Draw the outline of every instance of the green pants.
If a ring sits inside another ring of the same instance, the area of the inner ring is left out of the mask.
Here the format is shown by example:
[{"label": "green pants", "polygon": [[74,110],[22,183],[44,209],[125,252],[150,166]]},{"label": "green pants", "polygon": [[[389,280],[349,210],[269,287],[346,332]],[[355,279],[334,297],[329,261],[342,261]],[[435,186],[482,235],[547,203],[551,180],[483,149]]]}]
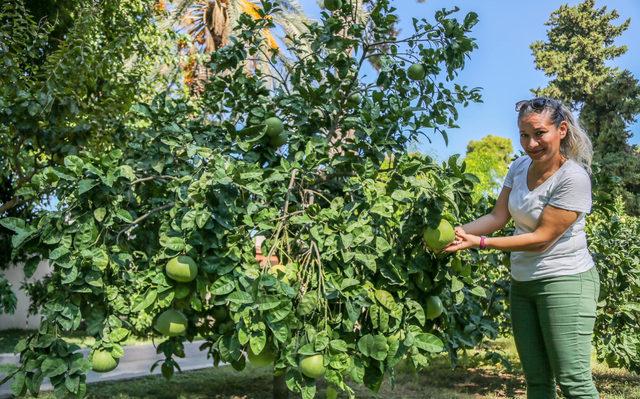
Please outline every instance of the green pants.
[{"label": "green pants", "polygon": [[599,399],[592,377],[590,360],[592,336],[596,314],[596,305],[600,288],[599,277],[595,266],[588,271],[573,275],[521,282],[512,279],[510,299],[512,325],[516,346],[526,379],[528,399],[551,399],[556,397],[556,381],[567,399]]}]

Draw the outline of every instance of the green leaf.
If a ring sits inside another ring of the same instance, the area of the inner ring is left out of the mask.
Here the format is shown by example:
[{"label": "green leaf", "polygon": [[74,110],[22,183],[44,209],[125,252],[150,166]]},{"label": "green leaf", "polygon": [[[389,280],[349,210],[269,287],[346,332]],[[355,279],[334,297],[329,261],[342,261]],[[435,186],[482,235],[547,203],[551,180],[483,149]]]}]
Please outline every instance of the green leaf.
[{"label": "green leaf", "polygon": [[84,163],[81,158],[75,155],[69,155],[64,158],[64,165],[78,176],[82,174]]},{"label": "green leaf", "polygon": [[128,335],[130,331],[124,328],[117,328],[110,332],[109,337],[111,341],[112,342],[116,343],[121,341],[125,339]]},{"label": "green leaf", "polygon": [[258,330],[260,331],[255,331],[251,334],[249,342],[253,353],[257,354],[261,353],[264,348],[266,344],[266,334],[264,330]]},{"label": "green leaf", "polygon": [[235,288],[235,285],[231,278],[226,275],[217,279],[211,286],[211,293],[218,296],[225,295],[232,292]]},{"label": "green leaf", "polygon": [[66,388],[71,392],[73,393],[77,393],[80,383],[80,377],[79,375],[76,375],[72,376],[67,376],[64,383]]},{"label": "green leaf", "polygon": [[163,234],[160,237],[159,242],[161,246],[177,252],[184,250],[186,245],[184,238],[180,237],[170,237]]},{"label": "green leaf", "polygon": [[317,297],[318,293],[315,291],[310,291],[305,293],[301,299],[298,305],[297,311],[298,315],[303,317],[307,316],[311,314],[317,309],[318,303]]},{"label": "green leaf", "polygon": [[156,289],[149,289],[143,301],[142,301],[136,306],[131,310],[134,312],[139,312],[143,310],[152,305],[155,301],[158,293]]},{"label": "green leaf", "polygon": [[386,309],[390,310],[394,310],[396,307],[396,303],[394,299],[392,294],[387,291],[383,290],[376,290],[375,292],[375,296],[378,302],[386,308]]},{"label": "green leaf", "polygon": [[379,253],[384,253],[388,251],[392,248],[388,241],[382,237],[378,236],[375,241],[376,243],[376,248]]},{"label": "green leaf", "polygon": [[473,295],[484,298],[487,298],[486,290],[483,287],[477,286],[470,290],[470,291]]},{"label": "green leaf", "polygon": [[21,371],[14,375],[12,384],[11,385],[11,391],[14,396],[18,397],[22,397],[26,391],[26,386],[25,382],[26,376],[26,372]]},{"label": "green leaf", "polygon": [[387,355],[389,347],[385,336],[381,334],[375,335],[367,334],[359,339],[358,344],[358,350],[366,356],[371,357],[377,360],[381,361],[385,359]]},{"label": "green leaf", "polygon": [[271,295],[269,295],[259,296],[256,302],[257,306],[258,304],[258,309],[262,311],[273,309],[278,307],[281,303],[277,296]]},{"label": "green leaf", "polygon": [[67,371],[67,367],[66,362],[62,359],[58,358],[54,358],[48,357],[43,362],[41,366],[42,373],[46,377],[51,377],[56,376],[62,374]]},{"label": "green leaf", "polygon": [[117,176],[126,178],[127,179],[131,181],[136,180],[136,176],[134,171],[132,167],[128,165],[120,165],[118,169]]},{"label": "green leaf", "polygon": [[338,339],[334,339],[329,342],[329,346],[331,350],[339,352],[347,352],[348,350],[347,344],[344,340]]},{"label": "green leaf", "polygon": [[451,293],[459,291],[463,288],[464,288],[464,283],[457,278],[456,276],[452,276],[451,285]]},{"label": "green leaf", "polygon": [[93,179],[83,179],[78,182],[78,195],[81,195],[87,192],[97,185],[98,185],[98,181]]},{"label": "green leaf", "polygon": [[413,343],[416,347],[425,351],[433,353],[437,353],[441,352],[444,348],[444,344],[439,338],[432,334],[428,333],[421,333],[416,335]]},{"label": "green leaf", "polygon": [[92,259],[93,263],[99,270],[104,271],[107,267],[109,263],[109,257],[107,253],[104,249],[100,248],[94,248],[91,253],[92,253]]},{"label": "green leaf", "polygon": [[201,229],[206,225],[207,221],[211,218],[211,214],[209,211],[205,210],[199,210],[196,215],[195,220],[197,226]]},{"label": "green leaf", "polygon": [[69,253],[70,252],[68,248],[63,246],[59,246],[49,253],[48,259],[52,260],[56,260]]},{"label": "green leaf", "polygon": [[0,220],[0,225],[1,225],[6,228],[15,232],[18,232],[23,230],[27,227],[25,221],[19,218],[13,217],[6,217],[1,219]]},{"label": "green leaf", "polygon": [[131,223],[134,220],[130,212],[126,210],[122,209],[118,209],[115,214],[117,218],[127,223]]},{"label": "green leaf", "polygon": [[232,303],[237,304],[249,304],[254,302],[253,297],[248,292],[242,291],[235,291],[231,293],[231,294],[227,296],[227,300]]}]

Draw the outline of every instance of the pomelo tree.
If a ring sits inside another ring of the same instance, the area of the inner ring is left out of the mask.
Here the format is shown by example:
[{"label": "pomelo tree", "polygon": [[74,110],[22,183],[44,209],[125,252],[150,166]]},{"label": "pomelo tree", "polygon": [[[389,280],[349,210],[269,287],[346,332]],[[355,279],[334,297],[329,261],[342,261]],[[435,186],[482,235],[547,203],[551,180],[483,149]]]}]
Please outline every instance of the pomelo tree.
[{"label": "pomelo tree", "polygon": [[[316,395],[316,381],[323,377],[332,389],[354,394],[345,379],[376,389],[403,358],[417,368],[427,365],[433,354],[473,346],[497,331],[483,314],[490,301],[459,260],[426,247],[425,233],[471,212],[470,196],[475,180],[454,157],[441,164],[421,154],[408,154],[407,147],[421,137],[442,134],[456,123],[457,108],[479,100],[478,89],[468,89],[453,82],[476,43],[467,36],[478,19],[473,12],[458,21],[455,9],[437,11],[434,21],[413,19],[415,32],[399,39],[390,28],[397,19],[392,6],[385,0],[365,4],[368,17],[363,22],[350,1],[337,2],[301,36],[291,37],[287,64],[268,56],[269,69],[247,73],[245,64],[265,57],[260,33],[272,26],[269,16],[278,6],[264,1],[258,18],[242,15],[232,43],[213,53],[207,67],[213,71],[200,97],[186,97],[178,79],[148,102],[138,102],[122,115],[121,133],[108,148],[82,148],[58,165],[46,166],[28,181],[33,193],[54,190],[59,202],[55,210],[41,210],[32,222],[14,217],[1,219],[0,224],[15,233],[13,254],[48,259],[54,270],[41,286],[46,293],[41,330],[16,345],[22,362],[12,379],[14,394],[37,393],[44,377],[50,378],[58,396],[84,396],[86,371],[92,367],[75,346],[62,341],[61,332],[83,329],[97,338],[92,354],[94,369],[107,370],[118,364],[128,334],[165,336],[157,350],[166,356],[160,369],[169,378],[177,365],[175,358],[184,356],[184,342],[201,334],[215,365],[225,363],[242,370],[248,360],[273,364],[277,397],[286,397],[284,386],[308,399]],[[276,255],[285,269],[256,261],[254,241],[259,234],[266,237],[262,249],[269,259]],[[375,56],[379,70],[366,72],[366,60]],[[406,72],[417,63],[425,74],[419,74]]]}]

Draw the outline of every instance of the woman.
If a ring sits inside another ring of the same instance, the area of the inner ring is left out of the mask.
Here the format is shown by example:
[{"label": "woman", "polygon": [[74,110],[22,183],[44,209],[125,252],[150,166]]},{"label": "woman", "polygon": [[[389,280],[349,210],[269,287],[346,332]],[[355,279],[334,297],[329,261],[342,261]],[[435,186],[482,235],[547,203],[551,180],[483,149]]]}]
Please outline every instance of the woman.
[{"label": "woman", "polygon": [[[510,167],[501,192],[491,213],[456,229],[456,240],[444,250],[450,252],[471,248],[491,248],[511,252],[511,315],[514,338],[526,379],[528,399],[542,399],[555,398],[556,381],[567,398],[598,398],[598,393],[593,382],[590,363],[591,343],[599,291],[599,278],[588,250],[584,229],[586,213],[591,210],[591,184],[589,175],[592,152],[591,142],[569,109],[558,100],[542,97],[516,103],[520,142],[527,155],[516,159]],[[504,227],[512,216],[516,227],[513,237],[485,237]]]}]

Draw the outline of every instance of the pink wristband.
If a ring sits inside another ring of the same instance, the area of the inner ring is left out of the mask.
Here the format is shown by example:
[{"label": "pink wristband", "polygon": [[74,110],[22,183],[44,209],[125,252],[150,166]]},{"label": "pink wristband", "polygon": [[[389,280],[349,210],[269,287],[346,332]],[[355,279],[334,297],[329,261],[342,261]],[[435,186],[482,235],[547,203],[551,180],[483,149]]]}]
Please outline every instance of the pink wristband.
[{"label": "pink wristband", "polygon": [[479,249],[486,249],[486,241],[485,241],[487,237],[483,235],[483,236],[480,237],[480,240]]}]

